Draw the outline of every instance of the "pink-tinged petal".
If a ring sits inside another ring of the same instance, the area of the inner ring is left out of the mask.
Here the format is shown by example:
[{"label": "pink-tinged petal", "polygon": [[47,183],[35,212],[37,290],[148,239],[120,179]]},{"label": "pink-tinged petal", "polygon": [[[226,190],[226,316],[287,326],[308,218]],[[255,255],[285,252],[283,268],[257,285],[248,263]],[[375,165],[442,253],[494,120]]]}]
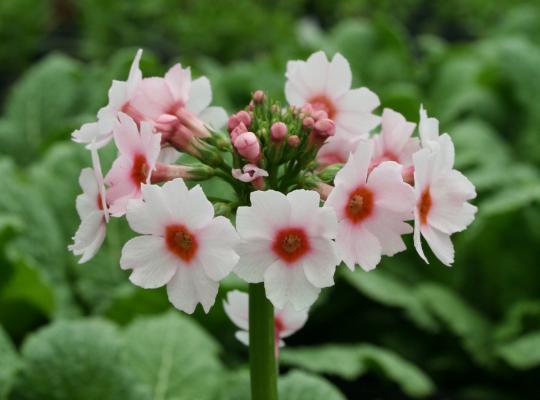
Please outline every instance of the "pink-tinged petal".
[{"label": "pink-tinged petal", "polygon": [[312,249],[311,253],[302,261],[302,266],[307,279],[313,286],[320,288],[328,287],[334,285],[334,276],[336,267],[340,261],[335,248],[334,242],[330,240],[318,238],[311,238],[310,242]]},{"label": "pink-tinged petal", "polygon": [[402,167],[398,164],[394,162],[384,162],[372,170],[369,176],[367,186],[375,193],[375,202],[376,206],[400,213],[410,214],[410,219],[412,218],[414,205],[414,189],[409,185],[403,182],[401,171]]},{"label": "pink-tinged petal", "polygon": [[93,122],[91,123],[87,123],[82,125],[80,129],[73,131],[71,135],[73,141],[82,144],[89,144],[93,141],[99,141],[102,148],[106,144],[112,139],[112,135],[105,135],[106,137],[103,136],[100,131],[98,122]]},{"label": "pink-tinged petal", "polygon": [[249,346],[249,332],[245,331],[237,331],[235,334],[236,339],[243,344],[247,346]]},{"label": "pink-tinged petal", "polygon": [[[98,183],[97,183],[94,171],[90,168],[85,168],[81,170],[79,178],[79,184],[85,194],[96,199],[98,195],[99,191]],[[96,204],[97,206],[97,201]]]},{"label": "pink-tinged petal", "polygon": [[285,195],[276,191],[269,190],[267,191],[257,191],[251,193],[251,199],[252,207],[239,207],[237,211],[236,224],[238,232],[242,238],[254,238],[269,239],[273,238],[275,231],[288,224],[290,217],[290,206]]},{"label": "pink-tinged petal", "polygon": [[106,225],[104,220],[103,213],[99,211],[95,211],[84,218],[73,238],[74,242],[72,245],[68,246],[68,249],[76,255],[81,255],[80,264],[84,263],[93,258],[101,246],[104,240],[106,232]]},{"label": "pink-tinged petal", "polygon": [[[337,226],[337,219],[332,214],[334,210],[320,208],[320,195],[316,191],[299,189],[287,194],[287,199],[290,205],[291,213],[290,222],[291,226],[301,226],[307,228],[308,235],[313,236],[324,234],[330,235],[330,239],[334,237]],[[329,226],[322,225],[327,222],[331,224]],[[322,220],[318,219],[321,215]]]},{"label": "pink-tinged petal", "polygon": [[413,238],[414,246],[417,252],[424,261],[429,264],[429,262],[423,251],[421,239],[421,231],[420,222],[417,211],[415,209],[415,214],[414,229]]},{"label": "pink-tinged petal", "polygon": [[286,78],[290,78],[295,70],[301,66],[305,64],[305,61],[299,60],[291,60],[287,62],[286,69],[286,75],[285,73]]},{"label": "pink-tinged petal", "polygon": [[[127,93],[127,82],[114,80],[113,81],[110,88],[108,92],[108,96],[109,102],[107,106],[103,108],[115,113],[122,110],[121,109],[129,99],[128,100]],[[102,119],[99,113],[98,114],[98,119]]]},{"label": "pink-tinged petal", "polygon": [[128,241],[123,247],[120,262],[121,269],[133,269],[129,279],[132,283],[140,287],[147,289],[162,287],[170,281],[178,268],[179,264],[174,258],[172,254],[167,250],[165,242],[163,238],[155,236],[146,235],[136,237]]},{"label": "pink-tinged petal", "polygon": [[325,208],[328,207],[333,209],[336,215],[338,222],[346,218],[345,209],[346,205],[349,200],[349,190],[341,186],[336,186],[330,193],[325,203]]},{"label": "pink-tinged petal", "polygon": [[97,202],[97,196],[90,196],[84,193],[77,196],[76,201],[76,209],[81,220],[92,213],[98,211]]},{"label": "pink-tinged petal", "polygon": [[326,82],[325,92],[329,94],[332,99],[336,99],[343,95],[350,89],[352,81],[352,75],[349,63],[340,53],[336,53],[333,58],[328,68],[328,78]]},{"label": "pink-tinged petal", "polygon": [[214,219],[202,229],[196,232],[200,245],[198,251],[198,259],[208,277],[216,281],[224,279],[233,269],[239,260],[239,256],[234,250],[239,241],[238,236],[230,221],[224,217],[220,216]]},{"label": "pink-tinged petal", "polygon": [[340,224],[338,234],[336,241],[338,252],[349,269],[354,270],[354,265],[358,263],[363,270],[369,271],[375,268],[380,261],[382,252],[382,247],[378,239],[363,226],[353,226],[344,220]]},{"label": "pink-tinged petal", "polygon": [[196,230],[208,225],[214,216],[214,209],[211,202],[208,199],[199,185],[198,185],[189,190],[186,200],[185,208],[182,216],[187,227],[192,230]]},{"label": "pink-tinged petal", "polygon": [[218,282],[209,279],[199,265],[194,265],[189,267],[181,266],[171,280],[167,285],[167,292],[169,300],[175,307],[189,314],[193,313],[197,304],[201,303],[206,314],[213,305],[218,291]]},{"label": "pink-tinged petal", "polygon": [[303,75],[303,81],[309,86],[311,93],[324,93],[326,84],[328,78],[329,66],[330,64],[324,52],[322,51],[318,51],[310,56],[307,60],[302,69],[295,71],[294,76],[300,73]]},{"label": "pink-tinged petal", "polygon": [[247,331],[249,328],[249,297],[247,293],[236,290],[228,291],[226,299],[223,303],[224,310],[227,315],[236,326],[241,329]]},{"label": "pink-tinged petal", "polygon": [[228,118],[226,111],[221,107],[211,106],[208,107],[198,114],[198,116],[206,125],[212,129],[217,130],[222,128],[226,125]]},{"label": "pink-tinged petal", "polygon": [[128,97],[132,95],[135,91],[139,83],[142,79],[142,73],[139,67],[141,56],[142,58],[142,49],[138,49],[135,56],[131,66],[126,84],[127,86],[126,90]]},{"label": "pink-tinged petal", "polygon": [[349,135],[336,135],[332,137],[322,146],[317,155],[317,162],[322,166],[324,166],[339,163],[346,163],[351,153],[355,151],[358,146],[359,141],[363,138],[359,137],[353,137]]},{"label": "pink-tinged petal", "polygon": [[271,239],[255,239],[248,242],[241,242],[236,248],[237,253],[239,254],[240,258],[237,264],[234,268],[234,273],[242,279],[249,283],[259,283],[263,281],[265,270],[279,258],[271,249],[272,245]]},{"label": "pink-tinged petal", "polygon": [[308,89],[304,87],[304,84],[299,82],[299,79],[295,77],[295,81],[290,80],[286,82],[285,87],[285,95],[287,102],[291,105],[300,106],[305,104],[310,94]]},{"label": "pink-tinged petal", "polygon": [[426,146],[429,141],[437,141],[439,134],[439,121],[434,118],[428,118],[426,111],[421,104],[420,111],[419,134],[422,142],[422,146]]},{"label": "pink-tinged petal", "polygon": [[377,95],[366,87],[362,87],[360,88],[352,89],[337,100],[337,106],[341,113],[369,114],[380,105],[380,101]]},{"label": "pink-tinged petal", "polygon": [[120,153],[127,155],[131,155],[139,150],[139,130],[134,120],[126,114],[119,112],[118,117],[119,120],[116,124],[114,130],[114,137],[115,143]]},{"label": "pink-tinged petal", "polygon": [[429,184],[431,180],[431,171],[430,169],[432,162],[433,155],[429,149],[423,149],[413,154],[414,176],[415,192],[419,197],[423,191]]},{"label": "pink-tinged petal", "polygon": [[284,327],[284,328],[280,333],[280,338],[284,338],[288,337],[293,334],[299,330],[304,326],[307,321],[308,317],[308,310],[296,311],[291,306],[287,305],[281,310],[275,310],[276,318],[278,315]]},{"label": "pink-tinged petal", "polygon": [[337,173],[334,181],[336,186],[340,186],[342,185],[347,188],[353,187],[366,182],[368,170],[370,164],[373,151],[373,144],[369,141],[360,141],[356,150],[349,158],[349,159],[342,169]]},{"label": "pink-tinged petal", "polygon": [[447,201],[442,204],[435,200],[428,216],[428,223],[434,228],[446,234],[450,235],[454,233],[462,231],[470,225],[474,219],[477,209],[476,207],[468,203],[462,203],[458,204]]},{"label": "pink-tinged petal", "polygon": [[[141,234],[158,235],[163,235],[165,228],[171,220],[170,211],[165,207],[158,204],[165,204],[164,202],[158,203],[155,201],[150,202],[148,201],[144,202],[140,199],[132,199],[128,202],[126,216],[130,228],[134,231]],[[147,194],[144,198],[150,198]],[[148,194],[149,190],[145,189]]]},{"label": "pink-tinged petal", "polygon": [[460,172],[456,170],[452,170],[437,179],[431,186],[436,196],[440,196],[457,201],[461,201],[461,202],[474,199],[476,196],[476,189],[469,179]]},{"label": "pink-tinged petal", "polygon": [[175,106],[176,99],[174,98],[169,85],[165,79],[157,77],[144,78],[139,84],[135,94],[130,101],[130,105],[139,113],[147,119],[157,120],[157,118],[163,114],[174,112],[175,111],[170,109]]},{"label": "pink-tinged petal", "polygon": [[376,217],[370,219],[365,221],[366,229],[368,230],[375,236],[376,236],[381,246],[383,255],[392,256],[407,249],[401,237],[401,235],[413,233],[412,227],[403,221],[403,215],[401,214],[386,210],[384,210],[376,214]]},{"label": "pink-tinged petal", "polygon": [[187,105],[190,94],[192,82],[191,81],[191,72],[190,68],[183,69],[180,64],[176,64],[168,70],[165,76],[165,80],[167,83],[175,101],[176,102],[180,101],[183,105]]},{"label": "pink-tinged petal", "polygon": [[421,232],[423,236],[426,240],[431,249],[435,255],[441,262],[447,266],[449,266],[453,263],[454,259],[454,248],[449,235],[439,231],[438,230],[427,225],[423,225],[421,228]]},{"label": "pink-tinged petal", "polygon": [[266,271],[264,275],[264,284],[267,296],[276,308],[283,308],[286,304],[290,303],[295,310],[303,310],[308,308],[315,302],[321,290],[312,285],[307,279],[302,268],[298,266],[291,267],[280,261],[275,261]]},{"label": "pink-tinged petal", "polygon": [[204,76],[197,79],[192,82],[189,94],[189,99],[186,105],[187,110],[197,115],[199,114],[209,106],[212,100],[212,92],[210,82],[207,77]]},{"label": "pink-tinged petal", "polygon": [[402,150],[410,139],[413,132],[416,126],[416,124],[409,122],[399,113],[386,107],[383,111],[382,120],[382,128],[380,136],[384,141],[386,150],[391,152],[396,155],[400,154]]},{"label": "pink-tinged petal", "polygon": [[336,135],[348,135],[354,137],[358,136],[366,138],[369,132],[380,124],[380,117],[369,113],[361,113],[348,111],[346,112],[342,112],[337,116],[335,117],[336,129]]},{"label": "pink-tinged petal", "polygon": [[161,148],[157,161],[166,164],[175,164],[178,160],[182,154],[174,148],[170,146],[166,146],[162,148]]}]

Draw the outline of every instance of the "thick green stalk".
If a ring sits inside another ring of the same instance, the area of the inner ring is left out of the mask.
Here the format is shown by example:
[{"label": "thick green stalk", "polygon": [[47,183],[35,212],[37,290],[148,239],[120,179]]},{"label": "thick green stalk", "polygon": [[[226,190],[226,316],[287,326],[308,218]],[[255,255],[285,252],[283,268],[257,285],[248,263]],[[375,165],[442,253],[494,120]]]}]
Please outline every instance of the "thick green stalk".
[{"label": "thick green stalk", "polygon": [[275,349],[273,307],[266,297],[263,283],[249,285],[249,342],[251,386],[252,400],[277,400],[277,366],[275,356]]}]

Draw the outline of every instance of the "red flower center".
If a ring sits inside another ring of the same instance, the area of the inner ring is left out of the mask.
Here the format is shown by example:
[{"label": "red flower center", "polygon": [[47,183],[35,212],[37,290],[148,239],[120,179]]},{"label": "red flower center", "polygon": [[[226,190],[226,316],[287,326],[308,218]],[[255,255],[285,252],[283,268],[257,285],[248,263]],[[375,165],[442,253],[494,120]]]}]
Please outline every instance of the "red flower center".
[{"label": "red flower center", "polygon": [[192,260],[196,253],[198,248],[198,243],[196,238],[187,228],[182,225],[170,225],[166,227],[165,239],[167,247],[170,251],[184,261],[188,263]]},{"label": "red flower center", "polygon": [[325,111],[330,119],[334,119],[336,113],[336,109],[333,103],[327,96],[323,95],[319,95],[313,97],[308,100],[308,103],[312,106],[314,110],[320,110]]},{"label": "red flower center", "polygon": [[274,251],[280,258],[288,263],[292,263],[303,257],[310,249],[310,244],[307,236],[305,232],[302,228],[289,228],[278,231],[272,247]]},{"label": "red flower center", "polygon": [[372,213],[373,209],[373,195],[371,191],[365,187],[359,187],[354,191],[350,194],[345,209],[345,213],[348,219],[355,224],[360,222],[366,218]]},{"label": "red flower center", "polygon": [[99,210],[103,210],[104,209],[103,207],[103,203],[101,195],[101,193],[98,193],[97,196],[97,206]]},{"label": "red flower center", "polygon": [[139,185],[143,183],[146,183],[149,172],[149,166],[147,162],[146,157],[142,154],[138,154],[134,156],[131,173],[131,177],[136,184]]},{"label": "red flower center", "polygon": [[429,213],[432,206],[432,199],[430,194],[429,187],[427,187],[423,192],[419,201],[418,206],[419,216],[421,224],[423,225],[427,224],[427,218]]}]

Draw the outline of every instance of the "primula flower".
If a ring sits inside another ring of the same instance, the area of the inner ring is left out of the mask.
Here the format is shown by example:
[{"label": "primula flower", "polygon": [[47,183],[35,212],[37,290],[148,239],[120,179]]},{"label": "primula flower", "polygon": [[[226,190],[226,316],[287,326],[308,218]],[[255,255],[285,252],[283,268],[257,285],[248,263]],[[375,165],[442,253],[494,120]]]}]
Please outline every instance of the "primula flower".
[{"label": "primula flower", "polygon": [[278,308],[282,308],[289,303],[297,310],[307,309],[316,300],[321,288],[332,286],[336,266],[339,262],[332,239],[336,236],[337,221],[333,210],[319,207],[320,198],[316,191],[296,190],[285,195],[276,190],[251,192],[251,207],[238,207],[236,225],[242,241],[238,248],[240,260],[234,271],[240,277],[250,283],[264,282],[267,298]]},{"label": "primula flower", "polygon": [[476,192],[473,184],[461,173],[453,168],[454,164],[454,146],[448,134],[438,135],[438,121],[432,117],[428,119],[425,111],[421,108],[421,134],[422,142],[426,147],[413,155],[416,205],[414,212],[415,225],[414,234],[414,244],[417,251],[424,261],[428,262],[422,249],[421,236],[425,238],[432,251],[443,264],[450,266],[454,260],[454,249],[450,237],[454,233],[462,231],[473,221],[477,208],[468,202],[476,197]]},{"label": "primula flower", "polygon": [[362,135],[368,132],[379,124],[379,118],[371,113],[380,103],[378,96],[366,88],[351,89],[352,77],[350,66],[346,59],[341,54],[336,53],[330,62],[324,52],[320,51],[313,54],[305,61],[289,61],[287,67],[285,91],[286,98],[290,105],[301,106],[308,104],[316,111],[325,111],[326,117],[333,120],[336,125],[336,136],[345,135]]},{"label": "primula flower", "polygon": [[371,166],[372,168],[385,161],[394,161],[401,165],[403,169],[402,174],[407,178],[412,178],[413,169],[412,166],[412,155],[420,149],[419,139],[411,137],[417,124],[407,121],[401,114],[387,108],[383,110],[380,134],[374,136],[372,140],[374,144],[374,152]]},{"label": "primula flower", "polygon": [[166,285],[169,300],[175,307],[188,313],[192,313],[199,302],[207,313],[214,303],[220,281],[228,275],[239,258],[234,249],[238,239],[236,232],[229,220],[220,216],[214,218],[214,208],[198,185],[189,190],[182,179],[176,179],[161,186],[143,184],[142,189],[142,199],[130,201],[126,216],[132,230],[143,235],[129,240],[123,247],[120,261],[121,269],[133,269],[129,279],[136,285],[145,288],[156,288]]},{"label": "primula flower", "polygon": [[240,169],[232,169],[232,175],[234,178],[246,183],[256,181],[258,178],[267,177],[269,173],[265,170],[260,168],[253,164],[246,164]]},{"label": "primula flower", "polygon": [[381,259],[381,255],[391,255],[407,249],[400,235],[413,232],[411,226],[403,221],[412,219],[412,210],[414,206],[414,194],[411,186],[403,182],[401,174],[401,168],[397,163],[389,161],[381,163],[368,174],[371,159],[373,152],[373,144],[369,142],[362,142],[345,165],[337,174],[334,181],[335,187],[330,194],[325,205],[333,208],[336,212],[339,223],[336,245],[343,260],[349,269],[353,270],[356,263],[367,271],[374,269]]},{"label": "primula flower", "polygon": [[115,216],[120,216],[124,214],[129,200],[141,197],[141,184],[150,182],[152,172],[155,168],[156,162],[160,153],[160,145],[161,135],[153,132],[151,124],[143,121],[140,125],[140,131],[133,119],[123,113],[119,113],[119,118],[114,129],[114,140],[120,154],[113,164],[105,179],[105,183],[110,187],[107,193],[111,213]]},{"label": "primula flower", "polygon": [[[246,293],[235,290],[227,293],[227,298],[223,303],[225,312],[234,324],[242,330],[236,332],[235,337],[242,343],[249,346],[249,295]],[[276,308],[274,310],[274,326],[276,355],[279,347],[286,345],[282,339],[290,336],[302,328],[305,324],[308,318],[308,310],[298,311],[289,306],[287,306],[281,310]]]},{"label": "primula flower", "polygon": [[107,106],[101,108],[97,113],[98,121],[96,122],[84,124],[80,129],[73,132],[72,136],[73,140],[79,143],[89,144],[93,142],[97,148],[103,147],[110,142],[113,137],[113,131],[114,125],[117,119],[118,112],[123,112],[127,113],[139,122],[143,117],[130,106],[130,102],[138,86],[142,79],[142,73],[139,68],[140,59],[142,55],[142,49],[138,49],[130,69],[127,81],[113,81],[108,93],[109,102]]},{"label": "primula flower", "polygon": [[106,224],[109,218],[103,177],[101,169],[100,163],[96,149],[92,146],[92,154],[93,168],[86,168],[82,170],[79,179],[79,183],[84,192],[76,198],[76,206],[81,222],[79,227],[73,238],[74,243],[67,248],[75,254],[81,257],[78,263],[84,263],[91,259],[97,252],[103,243],[106,233]]},{"label": "primula flower", "polygon": [[362,136],[357,137],[341,135],[342,136],[336,136],[329,138],[317,153],[317,161],[320,167],[324,167],[330,165],[339,163],[342,164],[346,163],[351,153],[355,151],[358,146],[358,143],[362,140]]}]

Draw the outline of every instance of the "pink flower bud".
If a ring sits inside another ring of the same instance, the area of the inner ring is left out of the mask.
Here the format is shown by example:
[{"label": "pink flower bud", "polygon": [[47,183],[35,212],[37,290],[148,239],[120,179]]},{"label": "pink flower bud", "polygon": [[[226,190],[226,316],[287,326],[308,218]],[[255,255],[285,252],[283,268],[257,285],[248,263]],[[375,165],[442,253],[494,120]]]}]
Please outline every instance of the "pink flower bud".
[{"label": "pink flower bud", "polygon": [[243,122],[240,122],[232,131],[230,134],[232,144],[233,143],[234,143],[237,137],[241,134],[248,131],[247,127],[245,126]]},{"label": "pink flower bud", "polygon": [[288,129],[286,125],[282,122],[276,122],[271,126],[270,130],[271,138],[275,141],[282,141],[288,133]]},{"label": "pink flower bud", "polygon": [[303,119],[303,126],[308,129],[313,128],[313,127],[315,123],[314,119],[311,117],[307,117]]},{"label": "pink flower bud", "polygon": [[236,115],[239,121],[240,122],[241,122],[247,127],[249,127],[251,123],[251,117],[249,113],[245,111],[241,110],[243,111],[239,111]]},{"label": "pink flower bud", "polygon": [[287,140],[288,145],[294,148],[298,147],[300,143],[300,138],[296,135],[291,135],[293,136],[289,136]]},{"label": "pink flower bud", "polygon": [[259,90],[255,91],[252,98],[253,98],[254,102],[259,104],[263,102],[264,102],[265,98],[266,97],[264,92],[262,90]]},{"label": "pink flower bud", "polygon": [[229,132],[232,132],[238,125],[241,121],[239,119],[236,114],[234,114],[230,116],[227,123],[227,128]]},{"label": "pink flower bud", "polygon": [[323,137],[329,137],[334,135],[335,133],[335,124],[333,120],[327,118],[325,119],[321,119],[316,121],[314,126],[314,130],[317,135]]},{"label": "pink flower bud", "polygon": [[326,111],[322,110],[317,110],[312,113],[312,117],[316,120],[328,119],[328,114]]},{"label": "pink flower bud", "polygon": [[247,160],[254,163],[259,159],[260,153],[260,146],[257,136],[252,132],[244,132],[239,135],[234,142],[234,146],[238,153]]},{"label": "pink flower bud", "polygon": [[301,107],[300,111],[305,114],[307,115],[311,115],[314,111],[312,105],[308,103]]}]

